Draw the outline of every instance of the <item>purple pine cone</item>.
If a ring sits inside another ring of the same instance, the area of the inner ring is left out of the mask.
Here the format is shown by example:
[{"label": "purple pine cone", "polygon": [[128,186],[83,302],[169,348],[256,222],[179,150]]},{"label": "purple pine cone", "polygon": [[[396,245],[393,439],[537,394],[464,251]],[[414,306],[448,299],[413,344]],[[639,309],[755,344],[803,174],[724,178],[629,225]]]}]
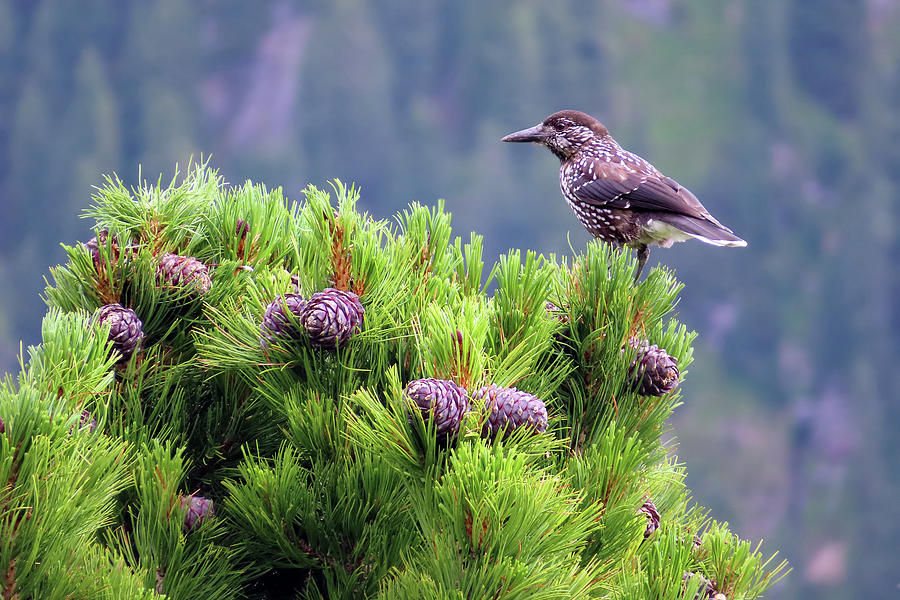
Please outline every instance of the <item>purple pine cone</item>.
[{"label": "purple pine cone", "polygon": [[[83,245],[90,253],[95,268],[99,273],[104,267],[104,263],[100,248],[106,248],[108,243],[111,251],[109,259],[114,262],[118,260],[120,256],[120,249],[118,239],[115,235],[110,236],[108,229],[103,229],[97,232],[97,235]],[[133,256],[138,252],[138,246],[130,243],[126,245],[125,250]]]},{"label": "purple pine cone", "polygon": [[181,509],[187,509],[184,519],[184,527],[185,531],[191,531],[197,527],[205,520],[214,516],[214,502],[210,499],[198,496],[192,496],[181,497]]},{"label": "purple pine cone", "polygon": [[508,433],[521,427],[528,427],[536,433],[542,433],[546,431],[548,424],[548,415],[544,402],[533,395],[515,388],[502,388],[494,384],[480,388],[474,395],[472,400],[483,400],[488,413],[487,419],[483,425],[482,436],[493,440],[500,432]]},{"label": "purple pine cone", "polygon": [[469,401],[467,392],[452,381],[428,378],[411,381],[403,393],[417,404],[427,422],[429,414],[433,415],[436,431],[439,437],[451,437],[457,435],[462,421],[469,409]]},{"label": "purple pine cone", "polygon": [[69,432],[70,435],[77,430],[80,431],[86,429],[88,433],[92,433],[96,430],[97,424],[96,420],[89,411],[83,410],[81,413],[78,424],[70,427]]},{"label": "purple pine cone", "polygon": [[133,310],[124,307],[118,303],[103,305],[93,315],[92,322],[110,325],[110,331],[109,338],[112,343],[112,348],[120,353],[120,357],[117,363],[123,363],[127,361],[138,347],[144,336],[142,329],[142,322]]},{"label": "purple pine cone", "polygon": [[262,336],[261,343],[264,348],[278,340],[299,339],[304,335],[299,322],[300,316],[307,303],[299,294],[289,293],[275,298],[266,308],[260,328]]},{"label": "purple pine cone", "polygon": [[632,382],[633,389],[643,396],[662,396],[674,390],[678,386],[680,373],[677,365],[677,359],[671,356],[664,350],[655,345],[649,345],[646,341],[642,342],[633,339],[628,343],[639,350],[629,369],[629,377]]},{"label": "purple pine cone", "polygon": [[80,417],[79,422],[78,429],[87,429],[88,433],[92,433],[96,430],[97,424],[96,420],[89,411],[83,410]]},{"label": "purple pine cone", "polygon": [[[565,311],[560,307],[549,301],[545,302],[545,311],[547,315],[557,320],[565,326],[568,326],[569,322],[569,318]],[[560,331],[556,332],[554,335],[554,339],[559,342],[566,342],[566,334],[568,331],[568,327],[565,327]]]},{"label": "purple pine cone", "polygon": [[[90,253],[95,265],[99,262],[100,258],[99,248],[106,245],[109,237],[109,233],[107,229],[103,229],[98,231],[96,236],[92,237],[88,242],[84,243],[85,247]],[[117,244],[114,236],[112,245],[114,249],[117,249]]]},{"label": "purple pine cone", "polygon": [[[97,235],[84,244],[85,248],[90,252],[95,269],[99,272],[103,266],[103,259],[100,252],[100,246],[105,247],[110,233],[105,229],[98,231]],[[114,237],[112,245],[113,256],[110,257],[114,260],[118,258],[118,246]]]},{"label": "purple pine cone", "polygon": [[305,328],[313,346],[326,349],[335,349],[347,343],[352,336],[361,328],[365,311],[356,294],[352,292],[331,288],[312,294],[300,316],[301,322]]},{"label": "purple pine cone", "polygon": [[181,288],[189,291],[191,296],[199,296],[208,292],[211,286],[211,281],[207,266],[195,258],[180,256],[175,254],[167,253],[161,259],[157,269],[157,282],[160,286],[172,288]]}]

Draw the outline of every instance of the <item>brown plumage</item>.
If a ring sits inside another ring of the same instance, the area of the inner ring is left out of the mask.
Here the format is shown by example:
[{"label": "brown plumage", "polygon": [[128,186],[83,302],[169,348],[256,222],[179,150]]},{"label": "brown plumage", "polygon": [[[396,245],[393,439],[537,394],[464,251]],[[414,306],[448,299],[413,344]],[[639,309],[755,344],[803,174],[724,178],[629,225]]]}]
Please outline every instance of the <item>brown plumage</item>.
[{"label": "brown plumage", "polygon": [[739,247],[747,244],[712,216],[692,193],[672,179],[664,175],[646,160],[622,148],[599,121],[586,114],[571,109],[552,114],[536,126],[505,136],[503,142],[533,142],[545,145],[560,159],[560,186],[563,194],[581,222],[593,236],[618,247],[624,246],[636,249],[638,254],[637,280],[649,255],[649,246],[669,247],[675,242],[695,238],[712,245]]}]

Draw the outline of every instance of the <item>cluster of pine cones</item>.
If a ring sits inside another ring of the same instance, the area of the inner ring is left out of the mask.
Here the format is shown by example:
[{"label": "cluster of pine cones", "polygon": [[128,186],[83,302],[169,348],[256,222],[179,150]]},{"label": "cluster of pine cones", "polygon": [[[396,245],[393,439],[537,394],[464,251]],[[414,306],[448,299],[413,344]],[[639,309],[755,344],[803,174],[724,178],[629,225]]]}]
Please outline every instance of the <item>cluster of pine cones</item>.
[{"label": "cluster of pine cones", "polygon": [[265,348],[276,342],[288,342],[308,338],[313,347],[334,350],[346,344],[355,333],[362,327],[365,310],[354,292],[327,287],[324,291],[313,293],[307,301],[298,293],[289,293],[275,298],[266,308],[260,328],[261,332],[261,345]]},{"label": "cluster of pine cones", "polygon": [[[295,291],[278,296],[266,307],[260,327],[262,347],[306,339],[316,348],[334,350],[345,345],[362,328],[365,311],[356,293],[330,287],[304,299],[297,285]],[[491,384],[475,391],[471,401],[484,405],[487,415],[482,432],[483,437],[492,439],[524,427],[543,433],[549,424],[545,403],[533,395],[515,388],[506,388]],[[470,406],[469,394],[452,380],[420,379],[408,383],[405,393],[423,412],[433,414],[438,436],[446,438],[455,436]],[[639,351],[628,371],[632,389],[641,395],[660,396],[673,391],[679,383],[677,360],[655,344],[633,338],[628,343]],[[159,286],[178,291],[182,298],[195,299],[210,291],[211,283],[207,266],[195,258],[165,253],[158,262],[156,277]],[[138,348],[144,337],[141,320],[132,309],[113,303],[99,307],[92,320],[109,325],[111,346],[118,354],[120,363],[127,361]],[[111,260],[117,260],[120,254],[117,241],[104,230],[85,245],[98,271],[104,267],[99,247],[112,244]],[[563,310],[548,301],[546,312],[567,326],[568,320]],[[563,334],[557,333],[557,340],[564,340]]]},{"label": "cluster of pine cones", "polygon": [[[548,416],[544,402],[533,395],[512,387],[506,388],[492,384],[480,388],[472,395],[472,401],[484,405],[487,416],[482,428],[482,437],[493,440],[499,435],[507,435],[520,428],[528,428],[539,434],[547,430]],[[451,380],[427,378],[412,381],[407,386],[404,393],[421,411],[426,420],[433,415],[436,433],[440,439],[452,438],[458,433],[462,421],[470,410],[470,400],[467,391]]]},{"label": "cluster of pine cones", "polygon": [[[499,435],[506,435],[520,428],[528,428],[538,434],[546,431],[548,424],[548,414],[544,401],[529,393],[512,387],[501,387],[491,383],[475,391],[470,401],[483,404],[487,415],[482,428],[482,437],[493,440]],[[407,386],[404,393],[422,412],[426,420],[432,415],[437,436],[444,439],[455,437],[470,407],[469,394],[454,381],[430,378],[411,381]],[[639,353],[628,371],[634,390],[643,395],[656,396],[664,395],[677,387],[679,375],[676,359],[668,355],[665,350],[645,343],[639,346]]]},{"label": "cluster of pine cones", "polygon": [[[529,393],[512,387],[507,388],[491,384],[475,391],[470,401],[469,393],[452,380],[428,378],[411,381],[403,393],[422,413],[425,419],[433,418],[436,433],[439,439],[447,439],[456,436],[463,420],[469,411],[471,402],[485,407],[486,417],[482,427],[482,437],[493,440],[500,435],[505,436],[520,428],[527,428],[536,433],[543,433],[548,427],[548,414],[544,401]],[[632,390],[644,396],[662,396],[674,390],[679,382],[679,371],[676,359],[656,345],[633,338],[628,343],[639,352],[629,367],[628,376]],[[568,319],[563,310],[548,301],[546,308],[548,314],[568,325]],[[564,335],[559,332],[556,336],[557,341],[564,341]]]},{"label": "cluster of pine cones", "polygon": [[[195,300],[208,292],[212,284],[207,265],[195,258],[168,253],[160,257],[157,264],[156,279],[158,287],[171,291],[173,300],[177,297],[180,302]],[[100,307],[92,316],[92,323],[109,325],[111,348],[118,356],[117,364],[126,363],[139,347],[144,338],[143,323],[134,310],[117,303],[110,303]],[[107,268],[101,248],[109,248],[108,261],[117,262],[122,254],[118,239],[106,230],[102,230],[83,246],[89,252],[94,266],[98,273],[106,273]],[[139,248],[129,243],[124,249],[133,256]]]}]

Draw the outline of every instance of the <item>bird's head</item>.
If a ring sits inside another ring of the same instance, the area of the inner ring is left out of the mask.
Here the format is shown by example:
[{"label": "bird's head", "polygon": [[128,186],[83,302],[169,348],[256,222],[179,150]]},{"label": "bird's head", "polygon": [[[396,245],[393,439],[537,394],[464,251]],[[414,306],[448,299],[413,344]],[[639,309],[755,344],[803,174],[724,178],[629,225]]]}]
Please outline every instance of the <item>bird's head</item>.
[{"label": "bird's head", "polygon": [[585,143],[594,138],[609,136],[607,129],[596,119],[582,112],[571,110],[565,110],[554,113],[537,125],[508,135],[502,138],[502,142],[533,142],[545,145],[557,156],[562,160],[569,158]]}]

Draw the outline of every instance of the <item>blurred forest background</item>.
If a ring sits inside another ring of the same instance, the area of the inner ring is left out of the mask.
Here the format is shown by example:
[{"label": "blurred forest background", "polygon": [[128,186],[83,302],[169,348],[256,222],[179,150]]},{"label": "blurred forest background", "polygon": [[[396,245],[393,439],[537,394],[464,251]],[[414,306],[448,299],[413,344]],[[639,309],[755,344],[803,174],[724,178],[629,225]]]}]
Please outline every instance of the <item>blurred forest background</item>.
[{"label": "blurred forest background", "polygon": [[651,254],[651,264],[669,264],[685,284],[679,317],[698,331],[697,354],[673,428],[695,497],[746,538],[764,538],[790,560],[796,571],[770,595],[775,598],[895,598],[900,596],[900,403],[893,375],[900,332],[900,214],[900,0],[637,0],[475,1],[324,0],[307,2],[226,0],[0,0],[0,371],[16,371],[19,342],[38,343],[44,307],[39,298],[48,266],[65,258],[58,244],[92,237],[80,215],[104,173],[116,172],[132,186],[142,177],[168,180],[191,156],[210,155],[226,180],[237,185],[250,177],[297,199],[303,186],[336,177],[362,186],[362,208],[387,218],[414,200],[429,204],[445,197],[458,234],[481,231],[492,258],[511,246],[570,255],[589,239],[559,194],[556,159],[540,148],[499,144],[501,135],[534,124],[559,108],[577,108],[601,118],[620,141],[696,192],[713,214],[750,242],[748,249],[717,249],[694,242]]}]

